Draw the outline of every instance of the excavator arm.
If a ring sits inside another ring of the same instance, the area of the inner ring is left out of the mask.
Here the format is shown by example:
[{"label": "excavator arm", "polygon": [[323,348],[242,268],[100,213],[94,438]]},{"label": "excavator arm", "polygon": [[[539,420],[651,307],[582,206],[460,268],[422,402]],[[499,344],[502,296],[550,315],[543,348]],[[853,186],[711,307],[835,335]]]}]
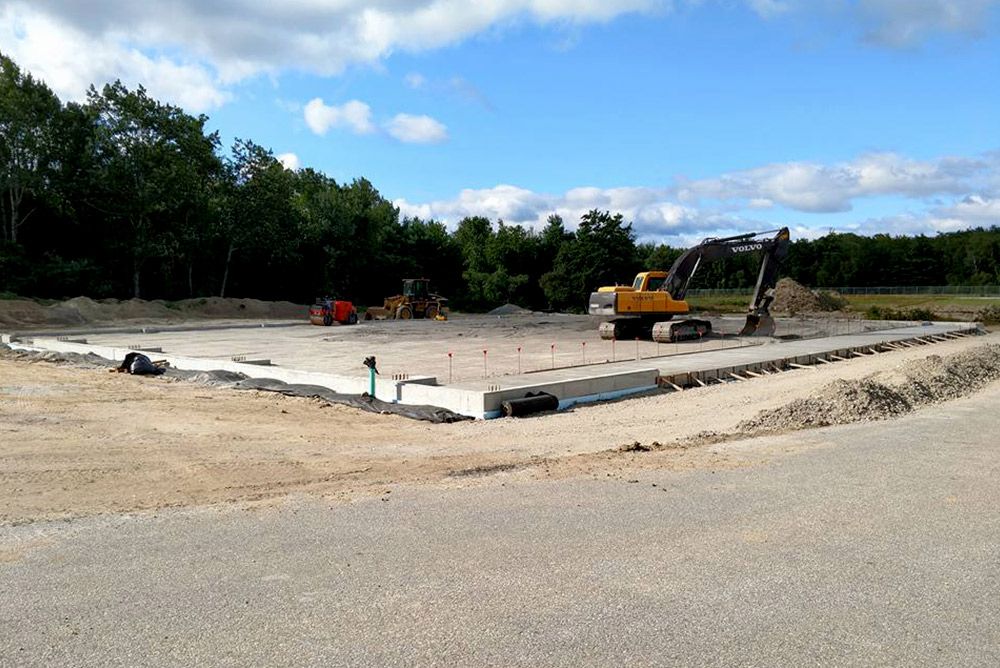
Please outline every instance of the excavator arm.
[{"label": "excavator arm", "polygon": [[790,242],[788,227],[766,232],[752,233],[722,238],[709,238],[684,252],[673,264],[659,289],[670,294],[674,300],[683,300],[692,279],[701,265],[740,255],[761,254],[762,260],[755,288],[748,309],[747,321],[740,335],[771,335],[774,330],[774,322],[769,313],[769,306],[774,297],[774,290],[780,263],[787,255]]}]

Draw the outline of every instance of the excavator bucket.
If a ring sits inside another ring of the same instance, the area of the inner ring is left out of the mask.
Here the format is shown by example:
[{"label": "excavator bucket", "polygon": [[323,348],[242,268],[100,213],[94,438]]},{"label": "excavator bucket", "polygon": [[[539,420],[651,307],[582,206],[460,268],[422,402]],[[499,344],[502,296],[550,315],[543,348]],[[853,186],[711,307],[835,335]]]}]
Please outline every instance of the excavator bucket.
[{"label": "excavator bucket", "polygon": [[774,334],[776,327],[774,319],[769,315],[748,314],[745,325],[738,335],[743,336],[770,336]]}]

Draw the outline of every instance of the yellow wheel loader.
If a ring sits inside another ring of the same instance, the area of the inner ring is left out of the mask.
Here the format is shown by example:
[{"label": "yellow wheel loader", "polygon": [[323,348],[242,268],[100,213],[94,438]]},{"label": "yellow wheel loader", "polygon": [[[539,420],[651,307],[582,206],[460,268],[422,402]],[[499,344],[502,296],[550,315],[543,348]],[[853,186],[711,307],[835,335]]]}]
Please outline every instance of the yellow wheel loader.
[{"label": "yellow wheel loader", "polygon": [[374,306],[367,309],[364,314],[364,320],[402,319],[407,320],[416,318],[435,319],[446,319],[447,299],[441,296],[429,292],[429,280],[425,278],[418,279],[403,279],[403,293],[385,298],[383,306]]}]

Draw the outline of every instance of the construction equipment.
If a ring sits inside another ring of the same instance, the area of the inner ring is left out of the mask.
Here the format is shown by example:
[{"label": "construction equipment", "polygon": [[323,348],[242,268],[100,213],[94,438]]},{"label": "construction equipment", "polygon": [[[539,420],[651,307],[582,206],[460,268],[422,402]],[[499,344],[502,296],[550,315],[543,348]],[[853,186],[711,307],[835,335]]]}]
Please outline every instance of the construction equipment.
[{"label": "construction equipment", "polygon": [[739,336],[758,335],[768,336],[774,333],[775,323],[769,312],[769,304],[773,301],[778,265],[787,255],[790,236],[788,228],[763,232],[750,233],[723,238],[709,238],[684,252],[674,263],[669,271],[647,271],[638,274],[632,286],[601,287],[590,296],[588,312],[593,315],[616,316],[611,320],[601,324],[599,329],[602,340],[640,338],[663,342],[672,342],[703,337],[711,333],[711,324],[708,320],[692,319],[670,322],[676,316],[689,314],[690,308],[684,298],[690,282],[700,265],[744,254],[762,254],[762,259],[757,281],[748,309],[747,320]]},{"label": "construction equipment", "polygon": [[446,319],[447,299],[439,295],[429,292],[429,279],[423,278],[403,279],[403,293],[385,298],[383,306],[379,307],[369,307],[364,314],[364,320],[383,319],[398,319],[407,320],[415,318],[436,319]]},{"label": "construction equipment", "polygon": [[356,324],[358,320],[357,311],[352,302],[343,300],[337,300],[329,297],[317,298],[309,311],[310,322],[315,325],[331,326],[335,322],[348,325]]}]

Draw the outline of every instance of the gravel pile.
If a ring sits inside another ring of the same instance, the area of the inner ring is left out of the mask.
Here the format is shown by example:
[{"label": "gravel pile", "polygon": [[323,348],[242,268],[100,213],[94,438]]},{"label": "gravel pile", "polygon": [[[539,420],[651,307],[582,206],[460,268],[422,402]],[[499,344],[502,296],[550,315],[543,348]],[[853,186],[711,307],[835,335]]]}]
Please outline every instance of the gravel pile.
[{"label": "gravel pile", "polygon": [[738,430],[744,433],[772,432],[890,418],[909,412],[919,407],[971,394],[987,384],[1000,378],[1000,345],[988,344],[945,357],[933,355],[906,363],[892,372],[874,374],[859,380],[837,380],[825,386],[813,397],[795,400],[779,408],[760,412],[756,417],[739,423]]},{"label": "gravel pile", "polygon": [[524,315],[531,314],[531,311],[510,303],[508,303],[490,310],[486,315]]},{"label": "gravel pile", "polygon": [[790,278],[781,278],[775,286],[775,298],[770,307],[772,311],[787,313],[812,312],[821,310],[820,300],[811,290]]}]

